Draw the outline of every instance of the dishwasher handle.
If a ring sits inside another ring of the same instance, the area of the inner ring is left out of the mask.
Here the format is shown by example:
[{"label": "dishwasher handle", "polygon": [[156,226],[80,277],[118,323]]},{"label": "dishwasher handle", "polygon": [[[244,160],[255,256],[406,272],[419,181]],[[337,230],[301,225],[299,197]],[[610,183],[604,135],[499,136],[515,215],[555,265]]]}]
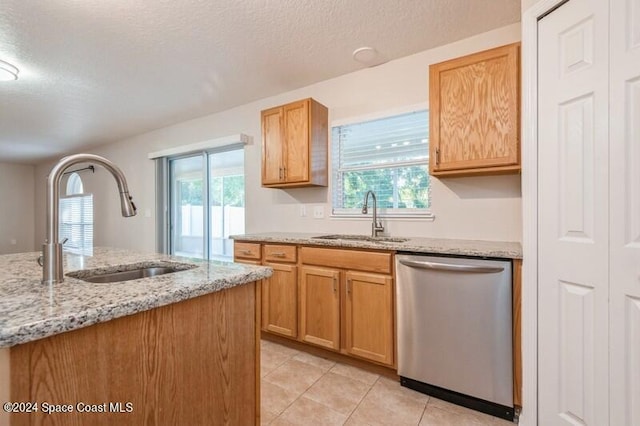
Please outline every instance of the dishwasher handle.
[{"label": "dishwasher handle", "polygon": [[472,273],[495,273],[504,271],[504,267],[494,266],[481,266],[475,265],[453,264],[435,262],[425,261],[420,261],[405,259],[399,259],[400,263],[407,266],[421,269],[438,270]]}]

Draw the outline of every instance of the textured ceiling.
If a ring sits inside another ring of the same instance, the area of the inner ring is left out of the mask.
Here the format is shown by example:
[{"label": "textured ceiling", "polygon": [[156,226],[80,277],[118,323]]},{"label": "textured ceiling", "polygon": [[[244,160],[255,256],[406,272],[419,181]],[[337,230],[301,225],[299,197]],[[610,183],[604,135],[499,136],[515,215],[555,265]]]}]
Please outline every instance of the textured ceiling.
[{"label": "textured ceiling", "polygon": [[385,60],[391,60],[519,21],[521,0],[108,0],[2,0],[0,4],[0,58],[19,67],[20,79],[14,82],[0,82],[0,162],[32,163],[47,158],[114,141],[304,86],[363,68],[350,57],[353,50],[362,46],[374,46]]}]

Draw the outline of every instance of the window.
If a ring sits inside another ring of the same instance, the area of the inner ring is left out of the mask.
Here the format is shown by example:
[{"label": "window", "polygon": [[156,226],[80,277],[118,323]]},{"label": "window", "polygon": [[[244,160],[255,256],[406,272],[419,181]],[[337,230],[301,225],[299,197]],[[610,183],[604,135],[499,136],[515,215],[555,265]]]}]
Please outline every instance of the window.
[{"label": "window", "polygon": [[233,260],[233,242],[229,239],[230,235],[244,233],[244,150],[242,146],[235,145],[230,147],[177,157],[168,157],[169,179],[169,253],[182,256],[222,260]]},{"label": "window", "polygon": [[67,241],[63,246],[63,250],[73,253],[92,256],[93,252],[93,198],[92,194],[84,194],[83,183],[78,173],[72,173],[68,179],[66,187],[66,196],[60,199],[59,210],[59,238],[62,242],[66,237]]},{"label": "window", "polygon": [[430,177],[428,171],[428,111],[422,110],[380,119],[332,127],[332,197],[334,215],[360,215],[365,193],[369,190],[373,190],[377,197],[378,207],[382,216],[404,216],[411,215],[430,216]]}]

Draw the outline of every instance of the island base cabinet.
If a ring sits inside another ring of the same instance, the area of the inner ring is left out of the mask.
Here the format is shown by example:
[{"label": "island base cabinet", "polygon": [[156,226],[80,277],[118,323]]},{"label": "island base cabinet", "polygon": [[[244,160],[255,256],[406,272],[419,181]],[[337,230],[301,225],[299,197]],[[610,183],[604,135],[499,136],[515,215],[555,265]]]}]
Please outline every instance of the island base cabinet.
[{"label": "island base cabinet", "polygon": [[346,353],[381,363],[391,365],[393,361],[393,323],[393,279],[389,276],[348,271],[346,275],[345,324]]},{"label": "island base cabinet", "polygon": [[[30,414],[11,414],[11,426],[39,425],[43,424],[72,426],[91,425],[246,425],[259,423],[256,401],[259,383],[256,367],[259,356],[255,318],[255,283],[250,283],[80,329],[10,348],[11,384],[11,400],[38,402],[38,412]],[[43,411],[45,403],[60,407],[66,406],[69,412],[48,414]]]}]

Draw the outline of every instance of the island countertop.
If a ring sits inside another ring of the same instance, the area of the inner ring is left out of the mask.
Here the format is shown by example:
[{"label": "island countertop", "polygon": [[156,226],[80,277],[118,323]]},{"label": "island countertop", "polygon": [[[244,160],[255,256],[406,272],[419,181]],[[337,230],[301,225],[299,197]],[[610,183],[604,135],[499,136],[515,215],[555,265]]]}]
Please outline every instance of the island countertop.
[{"label": "island countertop", "polygon": [[[216,261],[209,261],[151,253],[143,253],[111,248],[94,248],[94,256],[64,255],[64,282],[49,286],[41,284],[42,269],[36,262],[40,252],[0,255],[0,349],[92,325],[203,295],[268,277],[272,274],[271,268]],[[176,263],[196,265],[192,269],[141,279],[110,283],[93,283],[66,276],[70,272],[82,270],[114,270],[136,264],[151,263]]]},{"label": "island countertop", "polygon": [[432,254],[442,254],[478,257],[487,257],[511,259],[522,259],[522,248],[520,243],[516,242],[432,238],[393,236],[406,241],[395,241],[383,238],[366,240],[333,238],[320,238],[330,233],[294,233],[271,232],[230,236],[235,240],[252,242],[298,244],[331,247],[340,247],[385,250],[400,252],[406,252]]}]

